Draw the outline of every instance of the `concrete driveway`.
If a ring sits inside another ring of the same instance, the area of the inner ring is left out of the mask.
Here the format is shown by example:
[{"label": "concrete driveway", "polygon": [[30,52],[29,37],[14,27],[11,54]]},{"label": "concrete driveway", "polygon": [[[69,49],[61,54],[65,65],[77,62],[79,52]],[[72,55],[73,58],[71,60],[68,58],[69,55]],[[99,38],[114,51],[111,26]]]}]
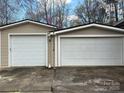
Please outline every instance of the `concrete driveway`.
[{"label": "concrete driveway", "polygon": [[54,69],[49,69],[41,67],[28,67],[26,68],[12,68],[4,69],[0,71],[0,93],[124,93],[124,67],[65,67]]}]

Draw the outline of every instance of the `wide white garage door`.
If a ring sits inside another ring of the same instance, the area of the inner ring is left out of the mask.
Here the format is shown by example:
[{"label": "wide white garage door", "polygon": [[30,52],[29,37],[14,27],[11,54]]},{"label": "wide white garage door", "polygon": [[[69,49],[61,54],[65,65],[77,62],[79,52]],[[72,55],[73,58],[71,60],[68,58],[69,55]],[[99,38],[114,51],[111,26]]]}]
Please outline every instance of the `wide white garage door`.
[{"label": "wide white garage door", "polygon": [[60,64],[63,66],[83,66],[87,65],[90,66],[95,65],[93,66],[98,65],[100,66],[105,65],[121,65],[122,63],[122,39],[120,38],[68,38],[64,37],[60,39],[60,56],[59,54],[60,58],[59,56]]},{"label": "wide white garage door", "polygon": [[18,36],[11,36],[10,39],[10,45],[11,49],[10,54],[10,66],[45,66],[46,64],[46,48],[47,46],[46,47],[47,40],[46,42],[46,37],[44,34],[43,36],[37,35],[31,35],[27,36],[29,35],[22,36],[16,35]]}]

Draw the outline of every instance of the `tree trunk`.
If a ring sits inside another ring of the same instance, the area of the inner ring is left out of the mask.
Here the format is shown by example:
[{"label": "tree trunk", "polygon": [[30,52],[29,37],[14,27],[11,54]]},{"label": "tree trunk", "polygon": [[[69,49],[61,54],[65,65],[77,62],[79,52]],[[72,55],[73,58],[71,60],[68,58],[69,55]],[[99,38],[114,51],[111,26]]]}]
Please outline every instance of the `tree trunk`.
[{"label": "tree trunk", "polygon": [[121,1],[122,3],[122,10],[123,20],[124,18],[124,1],[123,0]]},{"label": "tree trunk", "polygon": [[118,9],[116,1],[114,3],[115,10],[115,14],[116,22],[118,21]]},{"label": "tree trunk", "polygon": [[5,24],[8,24],[8,2],[9,1],[5,0],[5,14],[6,12],[5,17]]}]

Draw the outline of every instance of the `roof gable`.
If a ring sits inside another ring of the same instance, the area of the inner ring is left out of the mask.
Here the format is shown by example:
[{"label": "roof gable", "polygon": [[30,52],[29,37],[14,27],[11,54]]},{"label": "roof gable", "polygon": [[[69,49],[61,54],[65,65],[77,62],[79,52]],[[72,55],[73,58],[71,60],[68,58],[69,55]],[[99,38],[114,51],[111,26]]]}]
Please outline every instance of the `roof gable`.
[{"label": "roof gable", "polygon": [[81,30],[82,29],[94,27],[99,28],[107,29],[113,31],[124,32],[124,29],[122,29],[110,26],[104,25],[93,23],[91,24],[85,25],[76,27],[70,28],[65,29],[54,32],[54,34],[59,34],[73,31],[77,30]]},{"label": "roof gable", "polygon": [[50,25],[43,23],[31,20],[25,19],[27,20],[23,20],[15,22],[5,25],[1,26],[0,29],[0,30],[3,29],[16,26],[19,25],[27,23],[31,23],[37,25],[46,27],[51,28],[57,29],[56,28],[58,27],[51,25]]}]

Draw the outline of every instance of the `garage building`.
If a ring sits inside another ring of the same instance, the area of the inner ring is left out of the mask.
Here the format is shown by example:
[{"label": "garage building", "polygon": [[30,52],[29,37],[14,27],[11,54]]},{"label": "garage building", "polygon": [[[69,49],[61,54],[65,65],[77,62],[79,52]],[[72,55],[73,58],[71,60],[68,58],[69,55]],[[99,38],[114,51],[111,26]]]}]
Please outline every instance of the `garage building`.
[{"label": "garage building", "polygon": [[93,23],[94,24],[90,24],[82,26],[81,26],[65,29],[58,31],[54,32],[55,36],[55,62],[56,66],[120,66],[124,65],[124,30],[122,29],[117,28],[109,26],[97,24]]},{"label": "garage building", "polygon": [[24,20],[22,21],[21,21],[3,26],[0,27],[0,63],[1,67],[5,67],[36,66],[56,67],[65,66],[123,66],[124,64],[124,29],[122,29],[115,27],[104,25],[94,23],[90,24],[63,29],[57,31],[55,26],[54,26],[38,22],[29,20]]},{"label": "garage building", "polygon": [[10,67],[27,66],[48,66],[50,65],[49,60],[49,56],[48,49],[49,45],[48,40],[48,34],[49,32],[57,28],[54,26],[49,25],[42,23],[41,23],[35,21],[27,20],[23,20],[18,22],[10,24],[0,27],[0,40],[1,44],[0,45],[1,57],[0,59],[1,67]]}]

